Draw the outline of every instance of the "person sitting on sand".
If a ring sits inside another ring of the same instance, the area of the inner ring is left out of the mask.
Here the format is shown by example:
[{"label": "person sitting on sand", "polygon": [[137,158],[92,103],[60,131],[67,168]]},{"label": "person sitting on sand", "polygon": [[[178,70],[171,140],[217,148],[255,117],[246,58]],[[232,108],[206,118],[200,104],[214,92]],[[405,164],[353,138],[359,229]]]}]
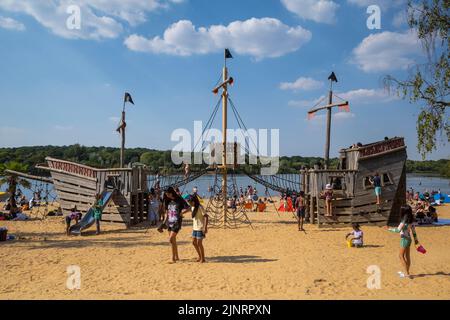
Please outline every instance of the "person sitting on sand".
[{"label": "person sitting on sand", "polygon": [[190,209],[189,205],[187,203],[176,191],[173,187],[169,187],[165,192],[163,202],[164,208],[166,212],[165,219],[162,225],[157,229],[160,233],[166,225],[169,233],[169,241],[171,245],[172,251],[172,262],[175,263],[179,260],[177,241],[176,238],[182,227],[182,221],[183,217],[182,214]]},{"label": "person sitting on sand", "polygon": [[193,224],[193,230],[192,235],[193,245],[199,257],[196,262],[205,263],[205,253],[203,243],[203,241],[206,237],[208,230],[208,223],[209,217],[200,202],[196,195],[192,195],[188,198],[188,202],[191,207]]},{"label": "person sitting on sand", "polygon": [[78,224],[82,217],[82,216],[81,212],[78,211],[76,206],[74,206],[73,208],[72,206],[71,212],[67,215],[65,219],[66,225],[66,233],[69,237],[70,233],[70,230],[71,222],[75,220],[75,224]]},{"label": "person sitting on sand", "polygon": [[349,233],[346,235],[346,239],[348,239],[351,235],[352,237],[350,241],[351,241],[351,246],[359,248],[359,247],[363,247],[363,232],[360,228],[360,225],[357,223],[353,223],[352,225],[353,231]]},{"label": "person sitting on sand", "polygon": [[97,194],[96,197],[96,199],[93,207],[94,211],[94,216],[96,227],[96,235],[99,235],[100,233],[100,223],[102,216],[103,204],[103,200],[101,194]]},{"label": "person sitting on sand", "polygon": [[420,244],[419,243],[414,225],[413,226],[414,219],[411,206],[404,206],[400,208],[401,217],[401,221],[400,225],[396,228],[388,228],[388,231],[396,233],[400,233],[400,249],[399,256],[400,260],[405,272],[398,271],[398,273],[401,278],[410,277],[410,268],[411,264],[410,249],[413,238],[416,245]]}]

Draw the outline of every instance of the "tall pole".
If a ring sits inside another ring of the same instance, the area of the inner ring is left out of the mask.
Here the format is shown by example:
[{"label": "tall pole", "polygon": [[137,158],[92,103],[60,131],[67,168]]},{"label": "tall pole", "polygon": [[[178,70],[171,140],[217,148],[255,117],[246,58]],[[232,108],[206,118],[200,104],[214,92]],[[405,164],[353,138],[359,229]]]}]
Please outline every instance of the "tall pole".
[{"label": "tall pole", "polygon": [[[328,169],[329,163],[330,148],[331,130],[332,107],[328,107],[327,110],[327,130],[326,134],[325,155],[325,168]],[[332,105],[333,92],[332,89],[333,82],[334,81],[330,80],[329,102],[329,105]]]},{"label": "tall pole", "polygon": [[223,82],[224,82],[222,98],[222,117],[223,151],[222,157],[223,173],[222,189],[223,197],[223,218],[224,228],[226,228],[227,216],[227,153],[226,155],[227,147],[227,114],[228,94],[227,89],[228,85],[226,82],[228,79],[228,71],[226,65],[226,57],[225,59],[225,65],[223,69]]},{"label": "tall pole", "polygon": [[120,168],[124,168],[125,154],[125,129],[126,125],[125,118],[125,100],[124,102],[122,114],[121,136],[122,140],[121,142],[120,161]]}]

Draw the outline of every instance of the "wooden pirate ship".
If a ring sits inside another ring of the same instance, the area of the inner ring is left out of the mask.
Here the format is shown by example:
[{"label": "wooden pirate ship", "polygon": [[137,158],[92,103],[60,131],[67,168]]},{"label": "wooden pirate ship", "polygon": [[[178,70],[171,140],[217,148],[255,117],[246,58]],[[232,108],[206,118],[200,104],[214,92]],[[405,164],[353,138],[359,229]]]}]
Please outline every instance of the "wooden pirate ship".
[{"label": "wooden pirate ship", "polygon": [[53,184],[56,191],[61,208],[64,213],[68,213],[75,205],[80,212],[87,212],[95,201],[96,194],[101,194],[107,190],[114,191],[109,203],[105,203],[105,207],[102,217],[102,221],[119,222],[126,223],[127,225],[139,223],[146,219],[148,210],[147,205],[148,186],[147,181],[147,174],[145,170],[142,166],[137,166],[130,168],[119,168],[99,169],[72,162],[46,157],[47,164],[38,166],[37,168],[49,171],[51,175]]},{"label": "wooden pirate ship", "polygon": [[[308,213],[310,222],[319,224],[320,226],[329,225],[346,225],[354,223],[382,225],[398,223],[400,207],[406,204],[406,163],[407,155],[404,139],[395,137],[378,142],[344,149],[340,151],[340,158],[339,169],[335,170],[322,169],[316,168],[302,171],[302,188],[308,197]],[[332,184],[334,196],[332,204],[333,217],[326,217],[325,201],[321,195],[327,184]],[[382,186],[381,201],[377,206],[374,188],[371,180],[375,173],[380,174]]]}]

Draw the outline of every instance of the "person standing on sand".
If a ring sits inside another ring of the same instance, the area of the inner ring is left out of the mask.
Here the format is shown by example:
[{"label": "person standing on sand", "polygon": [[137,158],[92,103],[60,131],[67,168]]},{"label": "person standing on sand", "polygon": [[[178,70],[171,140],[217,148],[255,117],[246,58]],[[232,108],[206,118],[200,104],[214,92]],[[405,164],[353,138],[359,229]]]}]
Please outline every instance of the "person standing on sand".
[{"label": "person standing on sand", "polygon": [[331,217],[333,216],[332,205],[333,193],[333,189],[331,184],[327,184],[325,189],[323,193],[323,197],[325,198],[326,211],[326,215],[324,216]]},{"label": "person standing on sand", "polygon": [[100,223],[102,216],[103,205],[103,201],[101,195],[99,194],[97,194],[95,203],[93,207],[94,209],[94,217],[96,225],[96,235],[99,235],[100,233]]},{"label": "person standing on sand", "polygon": [[203,239],[205,239],[208,231],[208,223],[209,217],[204,209],[201,205],[197,195],[194,194],[190,196],[188,201],[191,206],[193,223],[193,231],[192,233],[193,245],[196,251],[199,256],[197,262],[204,263],[205,261],[205,254],[203,244]]},{"label": "person standing on sand", "polygon": [[163,202],[166,213],[164,222],[158,229],[159,232],[162,232],[163,227],[167,226],[169,234],[169,241],[171,245],[172,249],[172,262],[175,263],[179,260],[177,242],[176,238],[182,227],[182,214],[190,209],[189,205],[186,202],[175,190],[173,187],[169,187],[165,192]]},{"label": "person standing on sand", "polygon": [[298,222],[298,227],[299,231],[304,231],[303,226],[305,215],[305,205],[304,192],[302,191],[300,191],[296,199],[295,203],[295,207],[297,212]]},{"label": "person standing on sand", "polygon": [[400,208],[401,216],[401,221],[400,225],[396,228],[388,228],[388,231],[396,233],[400,233],[400,248],[399,257],[403,268],[405,272],[398,271],[398,273],[401,278],[405,278],[406,277],[411,278],[410,271],[411,263],[410,250],[413,238],[416,245],[420,244],[419,243],[415,229],[413,223],[414,219],[411,206],[404,206]]},{"label": "person standing on sand", "polygon": [[149,194],[148,204],[149,202],[148,211],[148,219],[150,223],[151,226],[155,226],[160,220],[160,206],[161,206],[158,195],[157,195],[155,190],[152,187]]}]

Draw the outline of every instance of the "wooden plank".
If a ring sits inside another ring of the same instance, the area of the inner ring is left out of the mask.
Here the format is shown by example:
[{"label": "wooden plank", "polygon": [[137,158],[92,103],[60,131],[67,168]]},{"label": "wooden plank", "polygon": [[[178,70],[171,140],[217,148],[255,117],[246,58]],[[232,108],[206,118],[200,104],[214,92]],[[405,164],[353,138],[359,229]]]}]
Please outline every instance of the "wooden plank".
[{"label": "wooden plank", "polygon": [[70,184],[83,187],[87,189],[91,189],[95,191],[96,191],[97,187],[96,179],[95,181],[87,179],[84,177],[79,177],[63,174],[52,172],[52,177],[54,181],[57,180],[63,183]]},{"label": "wooden plank", "polygon": [[80,203],[93,204],[95,200],[95,197],[89,197],[81,195],[77,195],[69,193],[63,192],[59,192],[58,195],[59,199],[62,200],[76,202]]},{"label": "wooden plank", "polygon": [[61,191],[69,193],[77,194],[87,196],[95,196],[96,192],[95,191],[91,189],[87,189],[69,184],[64,183],[57,181],[56,180],[54,185],[57,192]]}]

